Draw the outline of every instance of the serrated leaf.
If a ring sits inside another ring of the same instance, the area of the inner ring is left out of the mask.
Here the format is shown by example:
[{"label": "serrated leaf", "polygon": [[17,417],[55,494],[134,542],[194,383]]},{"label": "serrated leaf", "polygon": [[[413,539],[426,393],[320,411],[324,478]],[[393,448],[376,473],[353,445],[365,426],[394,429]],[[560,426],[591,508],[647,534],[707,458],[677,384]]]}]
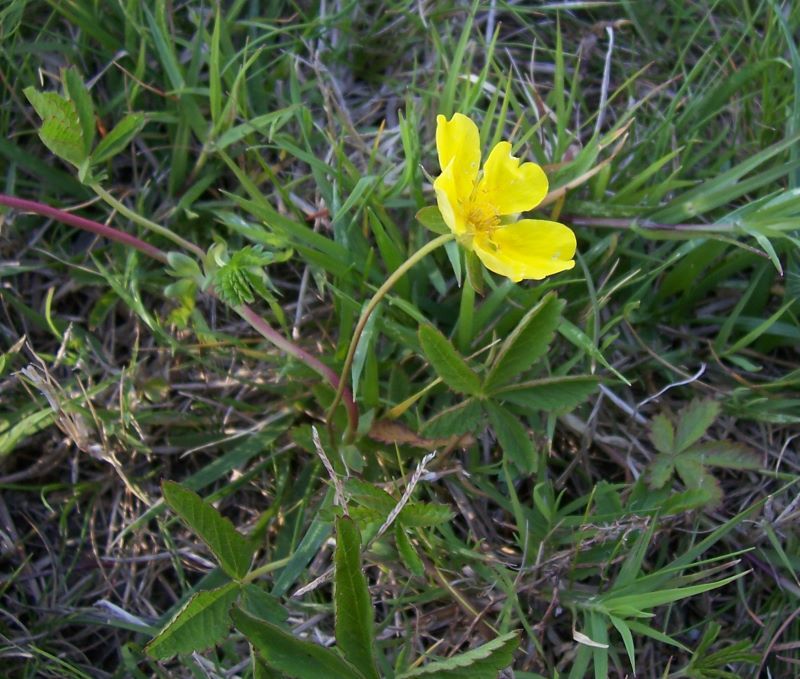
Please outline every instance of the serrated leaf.
[{"label": "serrated leaf", "polygon": [[715,401],[708,399],[695,399],[678,413],[674,447],[675,452],[681,452],[702,437],[718,416],[720,411],[720,405]]},{"label": "serrated leaf", "polygon": [[675,469],[687,488],[700,490],[707,494],[707,499],[704,504],[712,506],[716,506],[721,502],[723,495],[719,482],[712,474],[708,472],[700,462],[685,455],[681,455],[675,459]]},{"label": "serrated leaf", "polygon": [[409,503],[403,507],[398,517],[398,521],[404,526],[409,527],[429,527],[439,525],[447,522],[453,517],[453,513],[448,505],[433,503]]},{"label": "serrated leaf", "polygon": [[563,302],[557,299],[553,293],[549,293],[537,305],[527,312],[503,343],[484,382],[485,391],[489,392],[517,378],[533,366],[535,362],[545,354],[558,326],[563,308]]},{"label": "serrated leaf", "polygon": [[94,141],[96,128],[94,105],[84,82],[76,68],[72,67],[62,71],[62,78],[66,92],[75,106],[82,133],[84,148],[84,157],[88,156],[91,152]]},{"label": "serrated leaf", "polygon": [[491,426],[505,455],[523,472],[529,474],[535,471],[537,458],[536,451],[530,436],[524,426],[516,416],[505,408],[489,400],[484,403]]},{"label": "serrated leaf", "polygon": [[713,441],[695,445],[684,452],[682,456],[690,456],[702,464],[708,466],[736,469],[753,470],[761,468],[760,456],[754,451],[745,445],[724,441]]},{"label": "serrated leaf", "polygon": [[82,130],[78,117],[78,113],[75,103],[54,92],[40,92],[32,87],[27,87],[23,92],[42,120],[42,124],[39,130],[39,137],[48,149],[60,158],[79,168],[86,156]]},{"label": "serrated leaf", "polygon": [[209,548],[219,561],[220,565],[227,574],[233,578],[241,578],[248,572],[254,549],[244,536],[237,531],[229,520],[221,515],[214,507],[207,503],[196,493],[170,481],[164,481],[162,487],[165,501],[180,517],[186,524]]},{"label": "serrated leaf", "polygon": [[334,586],[335,632],[337,647],[342,653],[347,661],[359,669],[366,678],[378,679],[374,649],[374,612],[362,567],[360,530],[348,516],[336,518],[336,545],[334,557]]},{"label": "serrated leaf", "polygon": [[423,324],[419,329],[419,340],[425,355],[439,377],[454,391],[474,396],[481,394],[481,386],[479,377],[468,365],[445,336],[432,326]]},{"label": "serrated leaf", "polygon": [[165,626],[161,632],[146,645],[146,652],[156,659],[163,660],[178,654],[205,650],[223,639],[230,628],[228,610],[239,594],[239,583],[231,582],[222,587],[195,593]]},{"label": "serrated leaf", "polygon": [[138,113],[132,113],[126,115],[98,144],[91,155],[91,164],[98,164],[106,161],[123,151],[144,126],[146,122],[145,115]]},{"label": "serrated leaf", "polygon": [[600,380],[593,376],[567,376],[545,378],[513,385],[496,390],[492,395],[499,400],[513,403],[532,411],[567,411],[575,407],[595,391]]},{"label": "serrated leaf", "polygon": [[424,577],[425,573],[424,564],[410,540],[404,527],[399,523],[395,523],[395,540],[399,556],[404,564],[410,572],[418,577]]},{"label": "serrated leaf", "polygon": [[350,477],[345,483],[345,490],[350,499],[362,505],[387,514],[396,506],[398,501],[391,495],[384,490],[370,483],[366,482],[354,477]]},{"label": "serrated leaf", "polygon": [[650,438],[655,448],[662,453],[667,454],[671,454],[674,450],[674,440],[675,434],[673,424],[665,414],[661,413],[653,418],[651,422]]},{"label": "serrated leaf", "polygon": [[669,480],[672,476],[674,469],[674,457],[668,454],[660,454],[651,462],[647,469],[646,476],[648,486],[652,489],[662,488]]},{"label": "serrated leaf", "polygon": [[450,658],[433,661],[421,667],[397,675],[396,679],[410,679],[414,677],[432,677],[436,679],[487,679],[495,677],[502,670],[511,664],[514,651],[518,645],[519,639],[517,632],[511,632],[500,636],[476,648]]},{"label": "serrated leaf", "polygon": [[438,234],[445,234],[450,231],[441,214],[437,206],[427,206],[420,209],[416,214],[416,219],[426,228]]},{"label": "serrated leaf", "polygon": [[429,438],[442,438],[474,432],[480,425],[482,421],[482,405],[475,399],[468,400],[445,409],[429,420],[423,425],[422,434]]},{"label": "serrated leaf", "polygon": [[257,619],[235,606],[230,614],[234,624],[246,637],[266,663],[271,667],[297,679],[366,679],[358,669],[344,659],[335,651],[310,642],[299,639],[287,631],[268,622]]}]

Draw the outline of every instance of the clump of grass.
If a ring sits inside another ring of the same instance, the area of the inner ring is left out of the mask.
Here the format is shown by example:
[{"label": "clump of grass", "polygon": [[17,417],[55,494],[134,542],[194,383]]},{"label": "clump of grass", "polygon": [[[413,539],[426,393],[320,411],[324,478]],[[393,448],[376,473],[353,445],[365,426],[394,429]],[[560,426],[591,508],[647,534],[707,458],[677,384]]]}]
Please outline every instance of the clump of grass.
[{"label": "clump of grass", "polygon": [[[0,648],[10,676],[270,675],[257,656],[253,669],[241,634],[224,629],[193,652],[147,654],[144,647],[187,602],[240,595],[239,631],[259,639],[250,615],[293,633],[285,642],[331,645],[384,676],[400,676],[466,653],[475,676],[494,676],[507,664],[521,677],[644,676],[790,676],[798,665],[796,494],[798,209],[797,8],[771,3],[662,4],[656,13],[634,5],[525,8],[501,3],[234,3],[229,6],[16,2],[0,11],[3,193],[90,219],[100,228],[78,233],[55,211],[43,216],[19,209],[3,213],[0,457],[3,616]],[[546,166],[553,191],[544,216],[574,225],[580,243],[577,268],[540,284],[514,285],[470,268],[457,249],[436,251],[402,276],[367,324],[346,379],[354,387],[315,446],[312,425],[322,433],[363,303],[431,235],[414,216],[434,201],[425,173],[435,171],[434,118],[457,110],[477,119],[485,144],[511,138],[517,154]],[[682,480],[652,476],[665,462],[649,437],[662,412],[690,414],[694,398],[714,412],[698,443],[721,441],[756,452],[760,465],[713,471],[719,491],[710,503],[671,458]],[[75,113],[88,110],[78,79],[93,103],[80,147],[49,146],[75,163],[56,161],[37,135],[40,123],[24,92],[66,90]],[[177,481],[231,521],[252,559],[240,572],[194,522],[178,523],[179,501],[162,502],[161,480]],[[482,382],[513,348],[514,331],[547,347],[491,399],[469,393],[470,375]],[[350,592],[375,652],[366,662],[343,629],[340,573],[362,573]],[[335,508],[333,486],[338,489],[359,532]],[[433,448],[438,455],[416,476],[417,463]],[[375,537],[404,496],[406,507]],[[343,543],[362,555],[348,560]]]}]

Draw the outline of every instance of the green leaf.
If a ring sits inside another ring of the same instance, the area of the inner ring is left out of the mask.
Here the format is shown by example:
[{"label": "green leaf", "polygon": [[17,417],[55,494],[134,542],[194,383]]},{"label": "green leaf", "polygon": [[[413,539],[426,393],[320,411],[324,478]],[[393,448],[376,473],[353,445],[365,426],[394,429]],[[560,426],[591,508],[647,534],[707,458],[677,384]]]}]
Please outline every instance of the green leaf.
[{"label": "green leaf", "polygon": [[239,608],[234,607],[230,614],[237,629],[243,633],[268,665],[296,679],[366,679],[360,671],[345,660],[335,651],[307,641],[301,640],[282,628],[251,616]]},{"label": "green leaf", "polygon": [[695,445],[684,452],[684,456],[691,456],[703,465],[733,469],[748,469],[753,470],[762,468],[760,457],[756,452],[744,445],[725,441],[713,441]]},{"label": "green leaf", "polygon": [[439,525],[447,522],[454,516],[449,505],[434,503],[408,503],[401,511],[398,517],[399,523],[406,527],[427,527]]},{"label": "green leaf", "polygon": [[432,326],[422,325],[419,329],[419,339],[424,353],[439,377],[456,392],[475,396],[481,394],[481,386],[479,377],[466,363],[447,338]]},{"label": "green leaf", "polygon": [[537,467],[537,454],[530,436],[518,418],[508,410],[488,399],[485,405],[493,431],[505,455],[522,471],[527,474],[533,473]]},{"label": "green leaf", "polygon": [[60,158],[79,168],[83,160],[87,157],[83,137],[83,133],[78,117],[78,113],[75,103],[54,92],[40,92],[32,87],[27,87],[23,92],[42,120],[42,124],[39,130],[39,137],[48,149]]},{"label": "green leaf", "polygon": [[[351,368],[351,387],[353,398],[356,398],[358,394],[359,381],[368,355],[372,353],[372,348],[374,344],[376,322],[380,316],[381,304],[378,304],[368,319],[358,340],[358,343],[354,352]],[[364,309],[368,303],[362,307],[362,314]]]},{"label": "green leaf", "polygon": [[487,679],[496,677],[499,672],[511,664],[514,652],[519,642],[518,632],[511,632],[500,636],[476,648],[455,656],[430,662],[423,666],[397,675],[396,679],[410,679],[414,677],[432,677],[436,679]]},{"label": "green leaf", "polygon": [[347,494],[351,500],[364,506],[378,511],[384,514],[388,514],[397,504],[397,500],[384,490],[372,484],[351,476],[345,483],[345,489]]},{"label": "green leaf", "polygon": [[336,545],[334,557],[335,570],[334,576],[335,635],[338,649],[342,652],[346,660],[359,669],[365,677],[378,679],[374,649],[374,613],[365,576],[362,569],[360,530],[351,519],[345,516],[336,518]]},{"label": "green leaf", "polygon": [[399,556],[404,564],[412,574],[418,577],[424,577],[425,573],[424,564],[410,540],[404,527],[398,522],[394,526],[395,534],[395,540]]},{"label": "green leaf", "polygon": [[163,496],[166,502],[209,548],[219,561],[220,565],[227,574],[233,578],[241,578],[248,572],[254,550],[250,543],[237,531],[229,520],[221,515],[214,507],[207,503],[196,493],[174,482],[166,481],[162,485]]},{"label": "green leaf", "polygon": [[76,68],[73,67],[62,71],[62,78],[67,95],[74,105],[77,112],[82,134],[84,149],[84,157],[88,157],[91,152],[95,136],[96,127],[94,106],[90,95],[81,77]]},{"label": "green leaf", "polygon": [[426,206],[419,210],[416,215],[416,219],[426,228],[438,234],[447,234],[450,230],[444,221],[438,207],[434,206]]},{"label": "green leaf", "polygon": [[609,618],[611,622],[617,630],[622,638],[632,669],[634,676],[636,672],[635,655],[635,649],[631,632],[627,624],[621,619],[610,614]]},{"label": "green leaf", "polygon": [[195,259],[183,253],[176,251],[171,251],[167,253],[167,260],[170,267],[166,272],[171,276],[182,278],[188,278],[193,279],[202,275],[201,269]]},{"label": "green leaf", "polygon": [[670,479],[674,470],[674,459],[672,455],[666,454],[659,454],[648,466],[646,475],[648,486],[652,489],[662,488]]},{"label": "green leaf", "polygon": [[653,418],[651,423],[650,438],[655,448],[662,453],[667,454],[673,453],[674,449],[674,428],[670,420],[664,413],[660,413]]},{"label": "green leaf", "polygon": [[525,314],[515,328],[502,344],[494,362],[484,382],[484,388],[489,392],[515,379],[532,367],[537,360],[544,356],[558,326],[564,304],[553,293],[549,293],[538,304]]},{"label": "green leaf", "polygon": [[552,377],[520,383],[496,390],[493,394],[494,398],[516,404],[533,411],[568,411],[583,401],[594,392],[600,380],[594,376],[565,376],[563,377]]},{"label": "green leaf", "polygon": [[156,659],[165,660],[177,654],[205,650],[223,639],[230,627],[230,621],[228,617],[228,610],[239,594],[239,583],[231,582],[217,589],[196,592],[165,626],[161,632],[146,645],[146,652]]},{"label": "green leaf", "polygon": [[682,455],[675,459],[675,468],[681,479],[688,488],[701,490],[706,494],[707,500],[704,504],[715,506],[721,502],[723,496],[721,488],[717,479],[710,473],[705,468],[700,462],[686,455]]},{"label": "green leaf", "polygon": [[474,432],[482,423],[482,408],[480,402],[475,399],[469,399],[442,411],[429,420],[423,425],[422,434],[427,437],[434,438],[442,438]]},{"label": "green leaf", "polygon": [[288,617],[288,612],[280,603],[278,598],[267,592],[258,585],[251,583],[242,587],[241,591],[242,595],[241,604],[244,610],[253,615],[261,619],[277,624],[283,623]]},{"label": "green leaf", "polygon": [[115,156],[125,149],[132,140],[146,124],[146,120],[144,115],[139,113],[132,113],[126,115],[98,144],[91,156],[91,162],[93,165],[101,163]]},{"label": "green leaf", "polygon": [[715,401],[708,399],[695,399],[678,413],[678,420],[674,448],[677,453],[683,451],[703,436],[718,416],[720,411],[720,405]]}]

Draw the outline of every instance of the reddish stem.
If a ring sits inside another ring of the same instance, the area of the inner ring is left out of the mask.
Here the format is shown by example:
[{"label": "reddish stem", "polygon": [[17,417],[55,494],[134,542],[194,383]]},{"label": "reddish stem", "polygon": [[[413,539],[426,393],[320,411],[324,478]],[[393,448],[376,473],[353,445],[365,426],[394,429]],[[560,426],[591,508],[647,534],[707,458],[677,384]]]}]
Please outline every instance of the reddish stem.
[{"label": "reddish stem", "polygon": [[42,215],[132,247],[163,263],[167,264],[167,256],[162,250],[136,237],[98,222],[81,217],[60,209],[35,201],[27,200],[6,195],[0,193],[0,205],[4,205],[18,210]]},{"label": "reddish stem", "polygon": [[[168,264],[166,252],[136,237],[114,228],[70,213],[36,201],[26,200],[0,193],[0,204],[22,211],[43,215],[74,227],[88,231],[117,242],[130,246],[163,263]],[[340,386],[339,376],[334,371],[308,352],[284,337],[248,306],[243,305],[234,308],[251,326],[279,349],[301,361],[328,381],[334,390],[338,390]],[[350,429],[354,431],[358,424],[358,410],[350,390],[345,388],[342,394],[342,399],[347,411]],[[214,295],[213,290],[209,289],[209,293]]]}]

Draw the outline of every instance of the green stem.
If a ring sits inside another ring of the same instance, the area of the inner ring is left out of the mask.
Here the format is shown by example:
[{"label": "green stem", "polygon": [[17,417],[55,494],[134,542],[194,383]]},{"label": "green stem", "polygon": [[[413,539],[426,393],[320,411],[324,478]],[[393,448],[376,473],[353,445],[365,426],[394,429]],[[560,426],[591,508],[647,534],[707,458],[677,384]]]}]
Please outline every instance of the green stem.
[{"label": "green stem", "polygon": [[263,575],[265,575],[286,565],[290,561],[291,557],[284,557],[284,558],[265,564],[249,572],[242,578],[242,582],[246,584],[252,582]]},{"label": "green stem", "polygon": [[[341,399],[347,386],[355,352],[367,322],[377,306],[392,288],[408,270],[430,253],[455,238],[455,233],[446,233],[429,242],[413,254],[391,274],[376,292],[365,307],[355,328],[342,369],[336,394],[327,414],[328,428],[331,429],[332,416]],[[351,442],[355,434],[355,428],[349,423],[345,438],[347,442]]]},{"label": "green stem", "polygon": [[170,240],[177,245],[191,252],[204,261],[205,257],[203,250],[196,245],[184,239],[168,229],[140,215],[126,206],[115,198],[98,184],[92,184],[91,189],[107,203],[118,212],[134,222]]}]

